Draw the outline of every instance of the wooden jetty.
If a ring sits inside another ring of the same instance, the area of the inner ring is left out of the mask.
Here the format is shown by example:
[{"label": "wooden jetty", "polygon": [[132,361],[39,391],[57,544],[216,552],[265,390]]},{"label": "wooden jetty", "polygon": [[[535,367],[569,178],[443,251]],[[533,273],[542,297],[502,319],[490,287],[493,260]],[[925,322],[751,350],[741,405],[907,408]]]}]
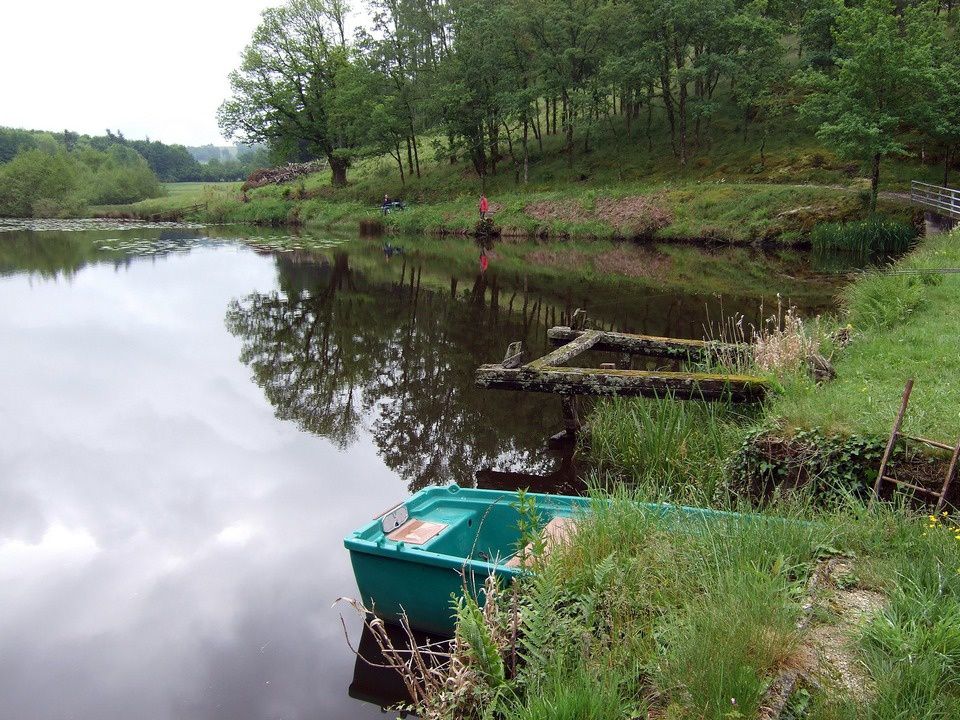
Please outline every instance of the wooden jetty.
[{"label": "wooden jetty", "polygon": [[[502,363],[481,365],[476,372],[476,384],[484,388],[553,393],[563,396],[632,396],[663,397],[669,395],[676,399],[726,400],[733,402],[754,402],[762,399],[769,390],[769,383],[764,378],[737,374],[672,371],[650,371],[619,368],[608,362],[599,368],[563,366],[578,355],[591,349],[618,352],[625,356],[636,354],[697,362],[720,356],[731,357],[743,352],[740,347],[704,341],[668,338],[585,329],[585,313],[579,309],[574,315],[574,327],[559,326],[548,330],[548,338],[559,347],[542,357],[529,361],[520,343],[512,342]],[[565,415],[572,409],[565,406]]]}]

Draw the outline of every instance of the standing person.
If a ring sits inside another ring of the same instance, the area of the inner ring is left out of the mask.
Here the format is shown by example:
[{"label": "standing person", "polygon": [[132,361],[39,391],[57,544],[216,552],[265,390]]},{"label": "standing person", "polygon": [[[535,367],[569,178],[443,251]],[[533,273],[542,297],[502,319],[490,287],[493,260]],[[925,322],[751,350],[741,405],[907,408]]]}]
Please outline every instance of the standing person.
[{"label": "standing person", "polygon": [[385,194],[384,197],[381,208],[382,210],[382,214],[385,215],[389,212],[390,207],[390,203],[389,196]]},{"label": "standing person", "polygon": [[485,195],[483,193],[480,198],[479,205],[479,209],[481,220],[486,219],[486,214],[489,210],[489,203]]}]

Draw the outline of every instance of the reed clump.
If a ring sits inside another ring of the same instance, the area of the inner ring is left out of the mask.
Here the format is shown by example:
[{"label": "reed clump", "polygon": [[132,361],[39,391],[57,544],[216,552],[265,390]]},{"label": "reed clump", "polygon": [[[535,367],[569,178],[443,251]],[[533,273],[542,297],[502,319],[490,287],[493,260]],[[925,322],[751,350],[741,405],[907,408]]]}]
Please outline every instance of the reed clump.
[{"label": "reed clump", "polygon": [[839,223],[824,223],[816,226],[811,232],[810,239],[814,250],[818,252],[827,251],[840,251],[865,255],[878,252],[901,253],[910,249],[917,237],[917,233],[913,226],[907,223],[895,221],[880,217],[875,217],[859,221]]}]

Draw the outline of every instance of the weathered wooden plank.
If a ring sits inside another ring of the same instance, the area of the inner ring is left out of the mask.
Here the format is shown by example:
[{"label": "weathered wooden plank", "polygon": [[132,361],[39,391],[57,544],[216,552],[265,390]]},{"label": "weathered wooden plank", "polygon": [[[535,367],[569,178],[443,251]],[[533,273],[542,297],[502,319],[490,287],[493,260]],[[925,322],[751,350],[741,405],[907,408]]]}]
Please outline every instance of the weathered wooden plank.
[{"label": "weathered wooden plank", "polygon": [[[601,332],[600,337],[594,345],[597,350],[621,352],[699,361],[718,354],[741,354],[748,351],[735,345],[700,340],[668,338],[615,332]],[[583,332],[568,327],[560,326],[551,328],[547,332],[550,341],[556,344],[563,344],[571,342],[581,336]]]},{"label": "weathered wooden plank", "polygon": [[567,343],[547,354],[530,362],[524,367],[528,370],[537,370],[544,367],[559,366],[591,348],[599,341],[603,333],[595,330],[577,332],[577,336]]},{"label": "weathered wooden plank", "polygon": [[516,368],[526,363],[528,356],[526,349],[522,341],[515,341],[509,345],[501,365],[506,368]]},{"label": "weathered wooden plank", "polygon": [[762,399],[769,389],[768,381],[752,376],[699,373],[622,370],[603,370],[588,368],[542,367],[530,372],[529,366],[517,369],[506,369],[499,365],[482,365],[476,372],[476,385],[486,388],[553,393],[564,395],[629,396],[663,397],[669,394],[678,399],[728,399],[735,402],[747,402]]}]

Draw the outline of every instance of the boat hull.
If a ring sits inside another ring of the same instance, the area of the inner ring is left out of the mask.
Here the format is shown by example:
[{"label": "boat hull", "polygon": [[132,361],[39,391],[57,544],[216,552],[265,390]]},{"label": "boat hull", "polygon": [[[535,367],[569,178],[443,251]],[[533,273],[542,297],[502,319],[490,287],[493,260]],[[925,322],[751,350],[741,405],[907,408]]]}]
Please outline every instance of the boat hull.
[{"label": "boat hull", "polygon": [[[398,623],[404,614],[414,628],[438,635],[452,635],[455,627],[454,600],[468,594],[483,604],[483,583],[493,573],[506,585],[524,570],[506,564],[516,551],[520,538],[517,493],[463,488],[452,486],[424,488],[405,502],[409,517],[428,524],[442,525],[443,529],[425,541],[414,543],[391,539],[396,534],[384,532],[377,519],[353,533],[343,541],[349,551],[361,601],[379,617],[389,622]],[[571,517],[585,510],[589,503],[586,498],[530,494],[542,525],[556,517]]]}]

